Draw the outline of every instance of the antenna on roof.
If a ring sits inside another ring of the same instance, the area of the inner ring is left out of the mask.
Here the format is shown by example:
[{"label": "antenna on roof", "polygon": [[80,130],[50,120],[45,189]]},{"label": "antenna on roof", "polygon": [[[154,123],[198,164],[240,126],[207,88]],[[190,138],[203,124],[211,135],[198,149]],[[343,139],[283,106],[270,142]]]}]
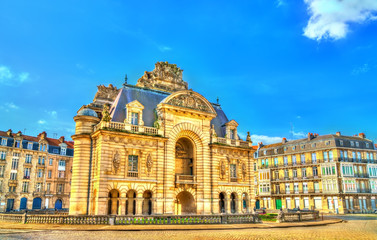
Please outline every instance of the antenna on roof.
[{"label": "antenna on roof", "polygon": [[127,84],[128,80],[127,73],[125,76],[125,81],[123,85],[125,87],[128,83]]},{"label": "antenna on roof", "polygon": [[219,104],[219,97],[217,97],[216,102],[217,100],[217,104]]}]

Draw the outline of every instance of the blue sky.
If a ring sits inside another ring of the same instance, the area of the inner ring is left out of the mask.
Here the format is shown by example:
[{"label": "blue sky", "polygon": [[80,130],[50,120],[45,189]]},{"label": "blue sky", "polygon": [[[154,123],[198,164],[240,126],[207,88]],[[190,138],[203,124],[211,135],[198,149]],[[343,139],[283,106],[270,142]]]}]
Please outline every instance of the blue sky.
[{"label": "blue sky", "polygon": [[279,141],[283,137],[290,139],[301,138],[309,132],[324,134],[340,131],[347,136],[363,132],[372,140],[377,141],[377,103],[376,99],[377,85],[377,0],[284,0],[227,1],[11,1],[0,1],[0,129],[17,131],[26,129],[26,134],[35,135],[45,130],[50,137],[63,135],[69,138],[74,132],[73,117],[81,106],[91,102],[99,84],[121,86],[127,73],[130,84],[135,84],[145,71],[152,71],[156,61],[169,61],[184,69],[183,77],[192,89],[200,93],[214,103],[219,96],[220,103],[230,119],[234,119],[240,124],[239,131],[242,137],[250,130],[255,143],[261,141],[268,143]]}]

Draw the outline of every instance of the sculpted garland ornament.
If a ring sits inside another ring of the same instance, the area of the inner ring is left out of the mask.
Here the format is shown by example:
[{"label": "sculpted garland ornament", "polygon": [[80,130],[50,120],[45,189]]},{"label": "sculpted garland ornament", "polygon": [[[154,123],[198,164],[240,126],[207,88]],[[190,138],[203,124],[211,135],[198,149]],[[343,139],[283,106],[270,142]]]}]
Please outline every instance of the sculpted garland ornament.
[{"label": "sculpted garland ornament", "polygon": [[206,112],[211,112],[210,108],[208,107],[204,101],[196,97],[192,92],[188,92],[187,94],[183,94],[173,98],[168,101],[167,103],[174,106],[184,107],[187,108],[194,109]]}]

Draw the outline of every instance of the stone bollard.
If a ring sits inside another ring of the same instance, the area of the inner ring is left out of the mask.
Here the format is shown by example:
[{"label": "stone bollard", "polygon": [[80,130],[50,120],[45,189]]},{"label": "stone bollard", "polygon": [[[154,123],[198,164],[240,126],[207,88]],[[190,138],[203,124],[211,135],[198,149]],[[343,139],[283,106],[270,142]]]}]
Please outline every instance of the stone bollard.
[{"label": "stone bollard", "polygon": [[25,224],[27,223],[27,213],[25,212],[22,217],[22,223]]},{"label": "stone bollard", "polygon": [[281,210],[280,210],[278,215],[277,218],[277,223],[285,222],[284,221],[284,212]]},{"label": "stone bollard", "polygon": [[108,221],[109,225],[115,225],[115,217],[111,216],[109,218],[109,223]]}]

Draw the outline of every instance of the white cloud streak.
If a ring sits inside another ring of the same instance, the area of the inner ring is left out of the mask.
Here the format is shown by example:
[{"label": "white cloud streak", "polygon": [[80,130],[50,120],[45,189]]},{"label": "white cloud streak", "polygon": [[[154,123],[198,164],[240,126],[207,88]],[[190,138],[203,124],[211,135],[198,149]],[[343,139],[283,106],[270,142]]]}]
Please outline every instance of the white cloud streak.
[{"label": "white cloud streak", "polygon": [[270,144],[277,143],[282,141],[282,137],[274,137],[263,135],[259,135],[253,134],[251,135],[251,139],[255,145],[256,144],[260,142],[263,142],[264,145]]},{"label": "white cloud streak", "polygon": [[6,85],[9,86],[17,86],[29,80],[29,73],[25,72],[17,73],[13,73],[7,66],[1,65],[0,66],[0,84]]},{"label": "white cloud streak", "polygon": [[319,41],[323,39],[332,39],[337,40],[345,37],[349,31],[349,27],[350,23],[363,23],[367,21],[372,21],[377,20],[377,0],[303,0],[308,6],[308,11],[310,15],[310,18],[307,25],[304,29],[304,36]]},{"label": "white cloud streak", "polygon": [[19,106],[16,105],[12,102],[7,102],[3,104],[0,107],[0,109],[6,111],[4,112],[8,112],[12,110],[16,110],[19,109]]},{"label": "white cloud streak", "polygon": [[41,121],[40,119],[37,123],[41,125],[43,125],[47,123],[46,121],[41,119]]}]

